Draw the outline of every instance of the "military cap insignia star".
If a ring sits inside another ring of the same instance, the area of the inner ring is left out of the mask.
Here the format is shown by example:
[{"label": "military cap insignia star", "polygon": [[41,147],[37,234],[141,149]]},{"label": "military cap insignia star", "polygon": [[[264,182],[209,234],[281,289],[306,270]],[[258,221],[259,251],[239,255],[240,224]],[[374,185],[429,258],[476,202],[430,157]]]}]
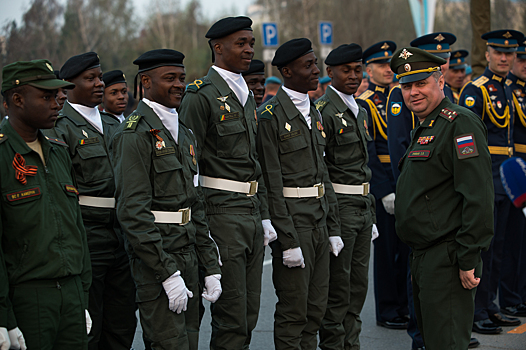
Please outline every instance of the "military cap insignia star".
[{"label": "military cap insignia star", "polygon": [[433,39],[436,40],[440,42],[446,39],[445,38],[442,34],[440,34]]},{"label": "military cap insignia star", "polygon": [[386,43],[384,43],[381,47],[382,50],[387,50],[389,47],[390,46]]},{"label": "military cap insignia star", "polygon": [[404,58],[402,59],[407,60],[410,56],[414,55],[406,49],[404,48],[402,52],[400,53],[399,58]]},{"label": "military cap insignia star", "polygon": [[507,38],[508,39],[513,36],[508,32],[510,31],[507,31],[504,35],[503,33],[503,37]]},{"label": "military cap insignia star", "polygon": [[48,63],[46,63],[47,68],[52,72],[53,72],[53,70],[52,66]]}]

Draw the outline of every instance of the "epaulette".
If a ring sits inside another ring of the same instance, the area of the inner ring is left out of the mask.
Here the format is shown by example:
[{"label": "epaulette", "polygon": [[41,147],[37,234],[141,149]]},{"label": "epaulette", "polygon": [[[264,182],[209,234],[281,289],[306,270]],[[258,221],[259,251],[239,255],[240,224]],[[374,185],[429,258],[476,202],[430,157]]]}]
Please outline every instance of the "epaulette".
[{"label": "epaulette", "polygon": [[206,80],[202,79],[196,79],[186,87],[186,91],[191,92],[197,92],[202,86],[210,84],[210,82]]},{"label": "epaulette", "polygon": [[444,118],[450,122],[452,122],[458,116],[457,112],[447,108],[443,108],[440,113],[439,115]]},{"label": "epaulette", "polygon": [[68,147],[67,143],[60,139],[55,138],[51,138],[47,136],[44,137],[51,143],[59,145],[64,147]]},{"label": "epaulette", "polygon": [[510,86],[512,84],[512,80],[508,79],[506,81],[506,85]]},{"label": "epaulette", "polygon": [[8,136],[2,133],[0,133],[0,144],[4,142],[8,139]]},{"label": "epaulette", "polygon": [[266,104],[259,115],[258,119],[264,119],[271,120],[272,118],[274,105],[270,104]]},{"label": "epaulette", "polygon": [[476,79],[476,80],[472,82],[473,85],[480,88],[482,85],[489,81],[489,80],[490,79],[485,76],[480,76],[480,77]]},{"label": "epaulette", "polygon": [[129,116],[123,123],[127,124],[126,125],[124,128],[124,130],[136,130],[136,129],[138,122],[142,117],[142,115],[137,114],[133,114]]},{"label": "epaulette", "polygon": [[362,100],[366,100],[374,94],[375,93],[371,90],[367,90],[364,92],[359,96],[357,98]]},{"label": "epaulette", "polygon": [[321,112],[327,104],[329,102],[322,100],[320,100],[316,102],[315,106],[318,111]]}]

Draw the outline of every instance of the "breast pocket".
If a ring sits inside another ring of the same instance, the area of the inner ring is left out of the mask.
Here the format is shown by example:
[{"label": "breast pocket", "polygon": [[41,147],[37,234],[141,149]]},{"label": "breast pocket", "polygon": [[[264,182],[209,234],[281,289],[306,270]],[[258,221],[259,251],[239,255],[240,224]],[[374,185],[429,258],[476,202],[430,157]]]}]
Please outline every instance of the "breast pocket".
[{"label": "breast pocket", "polygon": [[216,147],[218,157],[223,158],[239,158],[244,156],[249,152],[249,148],[246,129],[241,120],[233,120],[231,121],[227,121],[219,122],[216,126],[217,133],[218,135]]},{"label": "breast pocket", "polygon": [[335,164],[344,164],[353,163],[363,158],[362,148],[360,142],[360,138],[355,132],[350,132],[346,133],[339,134],[335,136],[336,146],[334,152]]},{"label": "breast pocket", "polygon": [[153,168],[155,173],[153,177],[154,179],[154,196],[159,197],[170,196],[182,194],[184,191],[184,185],[182,164],[179,161],[173,154],[153,159]]},{"label": "breast pocket", "polygon": [[303,136],[297,136],[299,137],[289,138],[289,139],[280,141],[279,147],[280,153],[282,173],[285,174],[297,173],[306,170],[312,163],[306,160],[310,159],[308,152],[308,144]]},{"label": "breast pocket", "polygon": [[91,144],[93,145],[80,146],[77,148],[77,152],[80,158],[73,162],[76,174],[81,176],[85,183],[95,182],[101,180],[107,179],[113,176],[112,172],[106,152],[104,148],[101,144]]}]

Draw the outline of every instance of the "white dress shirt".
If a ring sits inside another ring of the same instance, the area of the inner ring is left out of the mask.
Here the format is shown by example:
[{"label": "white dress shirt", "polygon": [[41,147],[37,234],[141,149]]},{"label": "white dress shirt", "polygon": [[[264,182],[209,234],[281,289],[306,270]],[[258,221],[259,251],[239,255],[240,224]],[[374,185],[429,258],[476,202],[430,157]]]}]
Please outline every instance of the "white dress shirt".
[{"label": "white dress shirt", "polygon": [[310,108],[310,100],[308,94],[299,92],[289,89],[284,86],[282,86],[283,89],[289,97],[299,111],[305,119],[308,125],[309,129],[311,129],[311,125]]},{"label": "white dress shirt", "polygon": [[76,104],[66,101],[68,103],[83,117],[103,135],[103,126],[101,117],[99,111],[97,107],[90,107],[78,104]]},{"label": "white dress shirt", "polygon": [[343,93],[336,89],[331,85],[330,88],[331,88],[337,93],[347,106],[353,113],[355,117],[356,118],[357,118],[359,110],[357,103],[354,98],[353,95],[348,95]]},{"label": "white dress shirt", "polygon": [[247,85],[242,75],[237,73],[232,72],[213,65],[212,68],[225,80],[232,91],[234,92],[241,103],[244,106],[248,98],[249,90]]},{"label": "white dress shirt", "polygon": [[174,108],[170,108],[162,105],[156,102],[151,101],[143,97],[143,102],[149,106],[157,115],[161,121],[163,125],[167,128],[174,139],[177,145],[178,143],[178,126],[179,128],[178,112]]}]

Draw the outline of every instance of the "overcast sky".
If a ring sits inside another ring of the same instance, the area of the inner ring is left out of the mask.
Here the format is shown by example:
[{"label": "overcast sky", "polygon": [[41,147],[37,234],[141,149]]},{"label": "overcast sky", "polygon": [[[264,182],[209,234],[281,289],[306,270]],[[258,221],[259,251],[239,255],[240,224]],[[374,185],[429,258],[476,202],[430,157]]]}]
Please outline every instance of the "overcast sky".
[{"label": "overcast sky", "polygon": [[[203,13],[208,19],[213,19],[227,15],[235,16],[245,14],[247,6],[253,2],[253,0],[200,0]],[[31,1],[29,0],[0,0],[0,26],[3,26],[7,22],[14,19],[20,24],[23,13],[27,10]],[[149,0],[132,0],[135,6],[135,14],[148,13],[148,8]],[[189,1],[187,0],[181,0],[181,3],[184,7]],[[65,3],[65,0],[59,0],[60,2]]]}]

